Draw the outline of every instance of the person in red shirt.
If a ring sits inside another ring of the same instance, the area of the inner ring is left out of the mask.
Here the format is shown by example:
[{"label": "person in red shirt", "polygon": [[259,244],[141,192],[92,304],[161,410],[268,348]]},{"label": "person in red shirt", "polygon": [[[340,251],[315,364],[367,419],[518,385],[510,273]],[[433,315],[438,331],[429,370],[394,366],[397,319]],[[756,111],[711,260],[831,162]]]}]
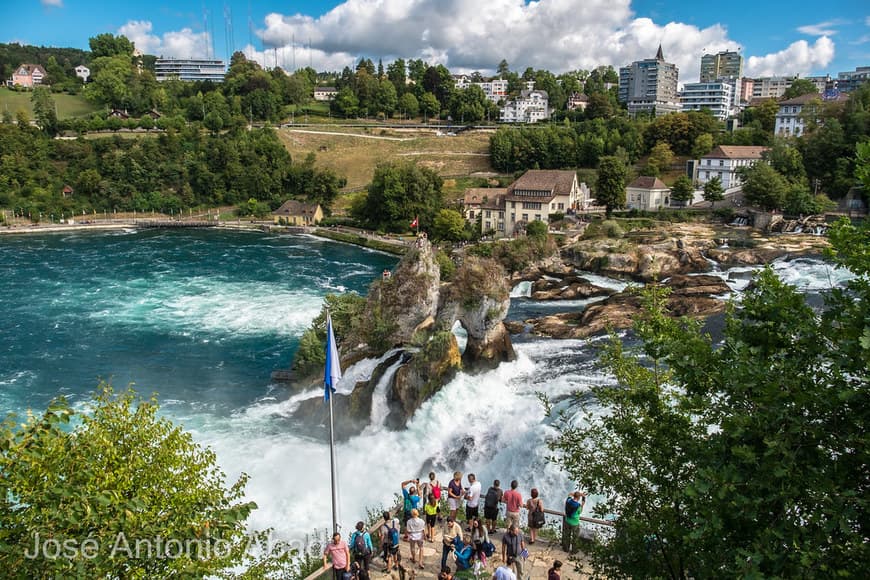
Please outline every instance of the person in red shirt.
[{"label": "person in red shirt", "polygon": [[510,485],[511,489],[507,491],[503,494],[503,501],[506,505],[506,518],[508,522],[508,529],[512,523],[519,528],[520,518],[520,510],[523,505],[522,495],[517,490],[518,484],[517,480],[512,480]]},{"label": "person in red shirt", "polygon": [[342,573],[350,571],[350,552],[347,543],[341,539],[341,534],[337,532],[333,534],[332,541],[327,544],[324,550],[323,557],[323,567],[326,568],[328,564],[328,556],[332,563],[333,575],[334,580],[342,580]]}]

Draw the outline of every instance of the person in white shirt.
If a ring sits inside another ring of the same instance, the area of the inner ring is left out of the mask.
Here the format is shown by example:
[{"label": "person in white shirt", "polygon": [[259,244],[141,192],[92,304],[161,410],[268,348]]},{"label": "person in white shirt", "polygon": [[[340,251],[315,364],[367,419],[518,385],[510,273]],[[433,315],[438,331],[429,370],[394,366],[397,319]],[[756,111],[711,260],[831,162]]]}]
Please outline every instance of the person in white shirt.
[{"label": "person in white shirt", "polygon": [[[416,509],[411,509],[411,517],[406,523],[406,530],[410,545],[411,563],[417,563],[421,569],[424,568],[423,559],[423,537],[425,526],[424,520],[419,517],[419,511]],[[418,555],[418,557],[415,557],[415,550]]]},{"label": "person in white shirt", "polygon": [[512,569],[504,565],[500,565],[502,566],[497,567],[492,577],[493,580],[517,580],[517,576],[515,574]]},{"label": "person in white shirt", "polygon": [[479,518],[479,507],[481,492],[481,486],[480,482],[476,480],[476,476],[472,473],[468,475],[468,480],[470,485],[467,489],[465,497],[466,501],[466,520],[470,522],[474,518]]}]

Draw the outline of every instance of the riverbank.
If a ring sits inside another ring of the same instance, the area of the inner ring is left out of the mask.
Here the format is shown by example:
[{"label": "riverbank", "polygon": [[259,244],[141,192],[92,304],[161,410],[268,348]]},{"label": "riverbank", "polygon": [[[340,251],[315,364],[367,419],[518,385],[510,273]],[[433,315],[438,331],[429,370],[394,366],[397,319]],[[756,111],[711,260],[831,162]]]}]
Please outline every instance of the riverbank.
[{"label": "riverbank", "polygon": [[384,237],[359,230],[352,230],[344,228],[340,229],[334,228],[315,228],[311,233],[316,236],[380,251],[396,255],[404,255],[406,251],[411,243],[404,240]]}]

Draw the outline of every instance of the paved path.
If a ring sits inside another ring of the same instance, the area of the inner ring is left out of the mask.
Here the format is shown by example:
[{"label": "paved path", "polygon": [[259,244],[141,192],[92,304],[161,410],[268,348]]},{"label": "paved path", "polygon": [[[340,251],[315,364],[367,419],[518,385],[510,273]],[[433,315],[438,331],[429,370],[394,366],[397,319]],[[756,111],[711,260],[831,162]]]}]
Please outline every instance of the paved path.
[{"label": "paved path", "polygon": [[[585,580],[591,577],[591,567],[583,553],[576,554],[574,560],[570,560],[568,554],[562,551],[560,544],[539,537],[535,544],[529,546],[527,537],[525,537],[529,556],[524,565],[524,575],[532,580],[546,580],[548,571],[555,559],[563,561],[562,580]],[[408,542],[402,541],[400,547],[403,565],[409,570],[405,580],[416,578],[422,580],[436,580],[440,570],[441,550],[441,534],[439,529],[434,543],[424,542],[423,552],[424,568],[415,567],[411,573],[410,550]],[[479,578],[486,580],[490,578],[496,567],[502,563],[500,555],[503,532],[490,534],[490,540],[496,547],[496,553],[488,560],[486,570]],[[370,570],[371,580],[400,579],[395,570],[388,574],[383,572],[383,562],[378,555],[373,561]],[[455,565],[451,555],[448,559],[448,564],[455,573]]]}]

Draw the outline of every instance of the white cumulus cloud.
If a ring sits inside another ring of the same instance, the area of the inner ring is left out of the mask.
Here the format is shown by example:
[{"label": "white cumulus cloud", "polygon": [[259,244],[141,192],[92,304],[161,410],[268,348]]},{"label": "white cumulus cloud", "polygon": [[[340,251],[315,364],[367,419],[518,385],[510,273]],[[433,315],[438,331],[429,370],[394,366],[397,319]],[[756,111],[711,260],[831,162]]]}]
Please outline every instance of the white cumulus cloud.
[{"label": "white cumulus cloud", "polygon": [[778,52],[759,57],[753,56],[748,59],[746,66],[746,75],[751,77],[798,74],[805,75],[816,69],[824,68],[833,60],[835,52],[835,44],[828,36],[821,36],[812,45],[804,40],[796,41],[784,49]]},{"label": "white cumulus cloud", "polygon": [[63,7],[63,0],[40,0],[40,1],[43,6],[50,7],[56,7],[60,8]]},{"label": "white cumulus cloud", "polygon": [[819,23],[801,26],[797,28],[798,31],[809,36],[831,36],[837,34],[836,26],[842,23],[838,21],[827,21]]},{"label": "white cumulus cloud", "polygon": [[166,57],[187,58],[205,58],[209,57],[210,35],[206,32],[195,32],[188,27],[178,31],[165,32],[162,37],[153,33],[153,24],[149,21],[129,21],[118,30],[118,34],[125,36],[133,42],[136,48],[143,53]]},{"label": "white cumulus cloud", "polygon": [[334,70],[352,64],[361,57],[390,61],[396,58],[418,58],[443,64],[455,72],[492,72],[502,59],[506,59],[513,70],[523,71],[528,66],[559,72],[608,64],[618,67],[639,59],[652,58],[661,42],[666,60],[678,64],[681,80],[696,80],[699,74],[700,58],[703,53],[736,48],[736,43],[728,39],[726,29],[718,24],[705,28],[674,22],[660,25],[647,18],[634,18],[630,0],[543,0],[527,3],[523,0],[489,0],[483,9],[478,0],[413,0],[348,0],[321,16],[268,14],[257,33],[266,48],[267,64],[271,47],[290,47],[295,39],[298,57],[300,46],[312,45],[311,57],[314,68]]}]

